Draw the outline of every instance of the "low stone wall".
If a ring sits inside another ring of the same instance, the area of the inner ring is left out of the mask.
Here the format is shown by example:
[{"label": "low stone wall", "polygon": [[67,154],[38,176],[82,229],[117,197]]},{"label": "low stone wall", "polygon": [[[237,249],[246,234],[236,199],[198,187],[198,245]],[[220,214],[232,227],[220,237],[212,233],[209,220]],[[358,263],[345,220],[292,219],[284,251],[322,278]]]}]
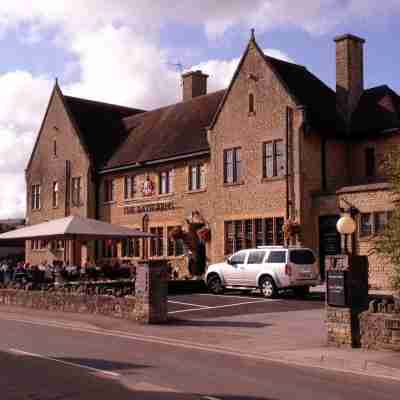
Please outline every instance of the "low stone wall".
[{"label": "low stone wall", "polygon": [[360,318],[361,347],[368,349],[377,349],[375,350],[386,349],[400,351],[400,314],[396,313],[392,314],[381,312],[374,312],[369,310],[361,313]]},{"label": "low stone wall", "polygon": [[328,345],[336,346],[341,347],[352,347],[351,317],[351,312],[349,308],[342,308],[326,306],[327,341]]},{"label": "low stone wall", "polygon": [[95,314],[137,321],[140,320],[143,313],[143,300],[139,297],[130,296],[120,297],[101,295],[85,295],[61,293],[55,291],[51,292],[47,291],[31,291],[7,289],[0,289],[0,306],[5,306],[10,305],[50,311],[78,313]]}]

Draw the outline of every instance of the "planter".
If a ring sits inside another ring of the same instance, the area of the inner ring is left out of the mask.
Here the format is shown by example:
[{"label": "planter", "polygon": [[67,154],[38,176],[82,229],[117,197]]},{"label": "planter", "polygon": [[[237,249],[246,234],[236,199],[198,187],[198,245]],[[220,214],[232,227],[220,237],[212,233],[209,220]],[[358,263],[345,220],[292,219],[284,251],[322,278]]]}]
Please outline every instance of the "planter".
[{"label": "planter", "polygon": [[209,228],[205,227],[203,227],[197,231],[197,234],[200,240],[207,241],[209,241],[211,238],[211,232]]},{"label": "planter", "polygon": [[283,230],[285,238],[286,239],[288,239],[300,234],[301,232],[301,225],[297,222],[290,220],[284,223]]}]

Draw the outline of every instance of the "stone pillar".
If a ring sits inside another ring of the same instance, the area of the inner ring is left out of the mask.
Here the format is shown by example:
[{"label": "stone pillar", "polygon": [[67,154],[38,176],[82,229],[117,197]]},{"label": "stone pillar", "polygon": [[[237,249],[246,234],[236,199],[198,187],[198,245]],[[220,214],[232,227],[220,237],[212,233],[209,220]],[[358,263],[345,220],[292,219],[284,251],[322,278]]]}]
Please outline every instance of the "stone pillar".
[{"label": "stone pillar", "polygon": [[361,347],[359,315],[368,308],[368,261],[366,256],[356,256],[349,254],[330,256],[326,256],[326,308],[327,344],[342,347]]},{"label": "stone pillar", "polygon": [[164,261],[147,260],[139,263],[136,269],[136,281],[135,285],[136,299],[136,317],[138,321],[147,324],[165,323],[167,320],[168,275],[166,262]]}]

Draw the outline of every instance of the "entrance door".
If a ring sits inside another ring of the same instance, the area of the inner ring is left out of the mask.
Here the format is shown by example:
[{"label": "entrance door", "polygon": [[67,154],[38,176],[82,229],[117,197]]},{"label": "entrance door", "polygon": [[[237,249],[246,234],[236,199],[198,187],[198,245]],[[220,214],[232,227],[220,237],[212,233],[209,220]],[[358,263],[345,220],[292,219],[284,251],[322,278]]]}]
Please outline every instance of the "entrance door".
[{"label": "entrance door", "polygon": [[340,235],[336,228],[336,224],[339,218],[339,215],[331,215],[327,216],[321,216],[319,219],[320,247],[320,264],[321,278],[325,281],[325,256],[329,255],[333,255],[340,254],[341,250],[341,242]]}]

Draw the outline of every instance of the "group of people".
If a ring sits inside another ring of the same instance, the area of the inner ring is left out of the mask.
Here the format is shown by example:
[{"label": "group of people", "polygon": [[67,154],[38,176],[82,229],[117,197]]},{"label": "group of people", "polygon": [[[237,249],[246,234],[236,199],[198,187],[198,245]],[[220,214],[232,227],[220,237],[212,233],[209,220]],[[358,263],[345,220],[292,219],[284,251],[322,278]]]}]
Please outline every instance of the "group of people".
[{"label": "group of people", "polygon": [[51,263],[44,261],[35,266],[27,262],[15,262],[12,260],[4,260],[0,262],[0,283],[4,286],[9,286],[14,283],[29,282],[44,284],[50,284],[56,281],[75,281],[83,279],[96,279],[103,277],[108,279],[131,278],[135,277],[135,266],[129,263],[120,265],[120,264],[96,266],[95,263],[87,262],[80,266],[69,265],[71,263],[59,260],[55,260]]}]

